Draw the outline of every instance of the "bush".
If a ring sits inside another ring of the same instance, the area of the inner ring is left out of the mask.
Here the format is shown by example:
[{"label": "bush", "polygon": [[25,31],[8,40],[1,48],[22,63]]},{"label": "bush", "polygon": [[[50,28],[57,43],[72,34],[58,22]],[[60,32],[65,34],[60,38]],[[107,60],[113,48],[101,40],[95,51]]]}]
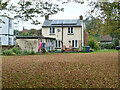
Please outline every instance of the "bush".
[{"label": "bush", "polygon": [[10,48],[10,50],[5,50],[3,51],[3,55],[13,55],[13,52]]},{"label": "bush", "polygon": [[25,50],[23,50],[23,55],[29,55],[31,53],[29,51]]},{"label": "bush", "polygon": [[35,55],[35,53],[36,52],[32,51],[31,50],[30,55]]},{"label": "bush", "polygon": [[99,45],[98,42],[92,39],[87,41],[87,45],[91,47],[92,49],[97,50],[99,49]]},{"label": "bush", "polygon": [[116,39],[112,42],[116,45],[114,46],[119,46],[119,39],[118,38],[114,38]]},{"label": "bush", "polygon": [[101,49],[115,49],[115,44],[113,43],[106,43],[102,44],[100,43],[99,45]]},{"label": "bush", "polygon": [[22,55],[22,51],[20,47],[16,47],[11,50],[18,55]]},{"label": "bush", "polygon": [[86,52],[86,50],[85,46],[84,46],[81,51],[84,52]]}]

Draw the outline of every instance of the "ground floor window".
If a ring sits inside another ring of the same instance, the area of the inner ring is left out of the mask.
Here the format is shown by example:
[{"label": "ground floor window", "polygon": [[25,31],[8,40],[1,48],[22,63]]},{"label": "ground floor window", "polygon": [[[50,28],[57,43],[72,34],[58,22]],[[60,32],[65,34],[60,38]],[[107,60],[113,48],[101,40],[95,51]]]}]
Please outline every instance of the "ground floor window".
[{"label": "ground floor window", "polygon": [[78,40],[72,40],[72,47],[74,48],[78,48]]},{"label": "ground floor window", "polygon": [[55,43],[56,48],[60,48],[61,47],[61,43],[60,40],[56,40],[56,45]]}]

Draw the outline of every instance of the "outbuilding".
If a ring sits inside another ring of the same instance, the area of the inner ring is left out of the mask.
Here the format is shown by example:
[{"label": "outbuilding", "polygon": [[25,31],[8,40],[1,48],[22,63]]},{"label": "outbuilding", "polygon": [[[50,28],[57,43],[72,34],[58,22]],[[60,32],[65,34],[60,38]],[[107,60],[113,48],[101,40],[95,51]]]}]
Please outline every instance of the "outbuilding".
[{"label": "outbuilding", "polygon": [[43,41],[41,42],[45,45],[42,47],[46,49],[44,50],[50,51],[54,50],[55,42],[55,38],[46,37],[38,36],[17,36],[16,39],[16,45],[19,45],[20,46],[22,50],[33,51],[38,52],[38,48],[41,41]]}]

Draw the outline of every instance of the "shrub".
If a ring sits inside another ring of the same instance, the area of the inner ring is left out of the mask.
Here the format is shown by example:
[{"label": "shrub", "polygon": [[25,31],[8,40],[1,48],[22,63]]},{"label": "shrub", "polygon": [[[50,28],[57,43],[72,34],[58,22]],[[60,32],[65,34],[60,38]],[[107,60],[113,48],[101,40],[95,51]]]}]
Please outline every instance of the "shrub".
[{"label": "shrub", "polygon": [[85,46],[84,46],[81,51],[84,52],[86,52],[86,50]]},{"label": "shrub", "polygon": [[11,50],[18,55],[22,55],[22,51],[20,47],[16,47]]},{"label": "shrub", "polygon": [[101,49],[106,49],[104,48],[109,49],[115,49],[115,44],[113,43],[106,43],[102,44],[100,43],[99,45]]},{"label": "shrub", "polygon": [[87,41],[87,45],[91,47],[92,49],[97,50],[99,49],[99,45],[98,42],[92,39]]},{"label": "shrub", "polygon": [[5,50],[3,51],[3,55],[13,55],[13,52],[10,48],[10,50]]},{"label": "shrub", "polygon": [[41,49],[42,53],[45,53],[47,51],[43,48]]},{"label": "shrub", "polygon": [[114,46],[119,46],[119,39],[118,38],[114,38],[116,39],[112,42],[116,45]]},{"label": "shrub", "polygon": [[36,52],[32,51],[31,50],[30,55],[35,55],[35,53]]},{"label": "shrub", "polygon": [[29,51],[25,50],[23,50],[23,55],[29,55],[31,53]]}]

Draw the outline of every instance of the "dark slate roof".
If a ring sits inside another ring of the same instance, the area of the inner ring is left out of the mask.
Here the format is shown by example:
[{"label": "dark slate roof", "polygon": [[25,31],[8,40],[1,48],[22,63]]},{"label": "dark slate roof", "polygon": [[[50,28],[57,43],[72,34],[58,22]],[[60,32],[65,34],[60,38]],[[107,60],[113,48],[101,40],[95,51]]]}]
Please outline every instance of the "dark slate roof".
[{"label": "dark slate roof", "polygon": [[45,20],[42,26],[43,27],[51,27],[52,26],[57,27],[61,27],[63,24],[64,28],[66,26],[73,26],[78,27],[82,26],[82,20],[76,19],[74,20]]},{"label": "dark slate roof", "polygon": [[55,40],[55,38],[48,37],[38,36],[16,36],[16,39],[39,39],[37,38],[44,39],[51,39]]},{"label": "dark slate roof", "polygon": [[109,35],[105,35],[105,36],[101,34],[100,36],[101,40],[99,41],[112,41],[112,37]]}]

